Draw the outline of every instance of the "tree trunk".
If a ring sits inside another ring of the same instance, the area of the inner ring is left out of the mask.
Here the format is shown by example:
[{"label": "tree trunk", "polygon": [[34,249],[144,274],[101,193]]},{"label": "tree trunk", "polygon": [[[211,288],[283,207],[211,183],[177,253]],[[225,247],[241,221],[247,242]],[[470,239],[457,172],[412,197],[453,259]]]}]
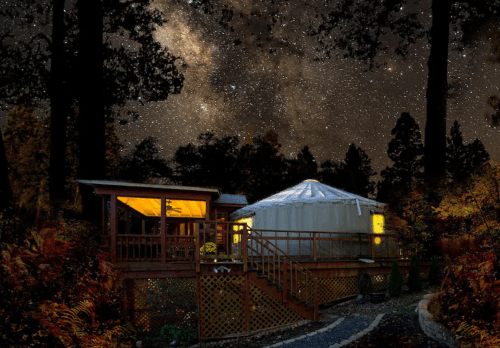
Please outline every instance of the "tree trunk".
[{"label": "tree trunk", "polygon": [[427,110],[427,117],[425,131],[425,166],[424,168],[426,180],[430,181],[445,176],[446,146],[446,131],[447,95],[448,91],[447,78],[450,16],[451,4],[449,0],[433,0],[432,5],[432,22],[430,44],[431,49],[428,64]]},{"label": "tree trunk", "polygon": [[65,79],[67,69],[65,68],[66,64],[64,41],[65,37],[64,10],[65,0],[53,0],[53,22],[52,45],[51,60],[50,83],[51,116],[50,129],[50,156],[49,179],[49,195],[51,203],[57,207],[64,198],[65,180],[66,129],[67,125],[67,119],[69,110],[67,98],[67,86]]},{"label": "tree trunk", "polygon": [[0,214],[3,214],[3,211],[8,208],[10,202],[12,197],[12,191],[8,174],[9,172],[8,168],[9,168],[4,145],[1,128],[0,130]]},{"label": "tree trunk", "polygon": [[[105,179],[105,127],[104,104],[103,71],[104,56],[103,33],[103,13],[101,0],[78,0],[79,26],[79,58],[80,86],[78,98],[79,104],[79,137],[78,141],[79,149],[79,159],[78,175],[79,179]],[[101,204],[99,198],[93,195],[92,189],[81,188],[84,217],[91,220],[99,220]]]}]

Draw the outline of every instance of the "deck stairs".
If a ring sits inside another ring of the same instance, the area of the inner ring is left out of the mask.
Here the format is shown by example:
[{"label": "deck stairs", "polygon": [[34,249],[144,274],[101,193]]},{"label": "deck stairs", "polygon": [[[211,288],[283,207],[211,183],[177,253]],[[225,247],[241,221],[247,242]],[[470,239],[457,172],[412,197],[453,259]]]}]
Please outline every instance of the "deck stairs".
[{"label": "deck stairs", "polygon": [[248,240],[248,271],[249,281],[258,287],[267,294],[273,297],[306,319],[311,320],[320,320],[320,315],[318,308],[318,278],[311,272],[293,258],[285,253],[273,243],[265,238],[260,232],[250,229]]}]

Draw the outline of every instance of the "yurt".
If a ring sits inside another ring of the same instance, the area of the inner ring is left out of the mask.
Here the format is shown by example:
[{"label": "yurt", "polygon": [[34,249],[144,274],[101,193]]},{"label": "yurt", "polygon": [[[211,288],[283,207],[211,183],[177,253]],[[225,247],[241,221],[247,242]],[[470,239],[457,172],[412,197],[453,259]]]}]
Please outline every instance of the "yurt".
[{"label": "yurt", "polygon": [[[326,185],[314,180],[306,180],[301,183],[253,204],[242,208],[229,215],[232,221],[245,222],[254,230],[264,230],[263,235],[274,236],[277,232],[265,232],[268,231],[287,231],[287,237],[298,237],[299,233],[290,233],[299,231],[320,232],[343,232],[359,234],[376,233],[384,233],[384,219],[383,212],[385,204]],[[286,249],[291,255],[299,253],[299,245],[292,246],[288,245]],[[310,243],[306,243],[300,246],[302,255],[310,247]],[[280,248],[285,249],[282,241],[276,242]]]}]

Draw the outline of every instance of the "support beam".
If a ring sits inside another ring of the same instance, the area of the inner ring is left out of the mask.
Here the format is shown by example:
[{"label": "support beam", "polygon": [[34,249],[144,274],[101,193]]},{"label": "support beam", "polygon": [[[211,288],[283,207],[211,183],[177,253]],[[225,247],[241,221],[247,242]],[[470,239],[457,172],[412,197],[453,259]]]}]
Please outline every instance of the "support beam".
[{"label": "support beam", "polygon": [[161,261],[162,263],[166,263],[166,235],[167,231],[166,224],[166,198],[162,196],[161,201],[161,254]]},{"label": "support beam", "polygon": [[117,238],[117,226],[118,228],[117,221],[117,196],[115,195],[111,195],[111,243],[110,247],[111,255],[111,261],[116,264],[117,256],[116,244]]}]

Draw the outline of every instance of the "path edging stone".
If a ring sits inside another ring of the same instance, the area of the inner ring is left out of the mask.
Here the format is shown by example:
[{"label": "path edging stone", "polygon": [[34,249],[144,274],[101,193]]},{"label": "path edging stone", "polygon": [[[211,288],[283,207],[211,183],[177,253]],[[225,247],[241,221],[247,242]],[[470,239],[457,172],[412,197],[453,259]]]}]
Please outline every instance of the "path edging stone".
[{"label": "path edging stone", "polygon": [[432,315],[428,310],[428,305],[431,300],[440,293],[435,293],[431,294],[424,295],[423,299],[419,303],[417,310],[418,310],[419,322],[421,328],[426,335],[441,342],[451,348],[459,348],[460,344],[458,340],[452,332],[447,328],[443,325],[435,321]]}]

